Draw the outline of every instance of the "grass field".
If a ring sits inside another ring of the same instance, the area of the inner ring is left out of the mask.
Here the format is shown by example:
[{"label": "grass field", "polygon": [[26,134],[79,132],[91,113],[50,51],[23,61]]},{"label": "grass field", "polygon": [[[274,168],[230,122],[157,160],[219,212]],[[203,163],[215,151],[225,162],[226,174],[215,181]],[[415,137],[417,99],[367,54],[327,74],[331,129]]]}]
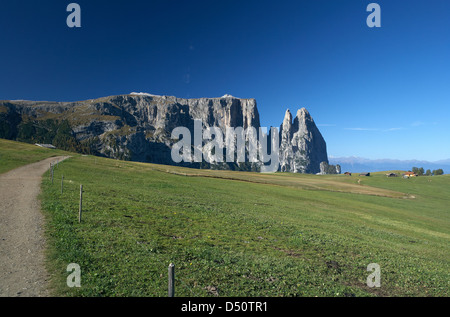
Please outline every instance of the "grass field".
[{"label": "grass field", "polygon": [[48,157],[56,156],[61,155],[67,155],[71,153],[63,151],[53,149],[49,149],[40,147],[34,145],[2,139],[0,139],[0,174],[12,169],[19,167],[23,165],[33,163],[44,159]]},{"label": "grass field", "polygon": [[[450,202],[450,179],[448,175],[410,179],[388,178],[381,173],[368,177],[333,175],[266,174],[224,171],[198,170],[167,166],[120,161],[74,154],[71,158],[61,163],[55,171],[56,180],[64,176],[64,191],[61,195],[60,182],[50,183],[48,177],[43,177],[41,201],[47,221],[48,267],[53,277],[52,284],[54,294],[61,296],[167,296],[167,268],[170,262],[175,264],[177,296],[448,296],[450,276],[450,221],[448,209]],[[66,284],[68,263],[78,263],[81,268],[81,288],[69,288]],[[369,263],[378,263],[381,269],[381,288],[369,288],[366,284]],[[79,184],[84,186],[82,224],[78,223]],[[10,145],[0,141],[0,167]],[[24,152],[19,145],[14,155],[22,157]]]}]

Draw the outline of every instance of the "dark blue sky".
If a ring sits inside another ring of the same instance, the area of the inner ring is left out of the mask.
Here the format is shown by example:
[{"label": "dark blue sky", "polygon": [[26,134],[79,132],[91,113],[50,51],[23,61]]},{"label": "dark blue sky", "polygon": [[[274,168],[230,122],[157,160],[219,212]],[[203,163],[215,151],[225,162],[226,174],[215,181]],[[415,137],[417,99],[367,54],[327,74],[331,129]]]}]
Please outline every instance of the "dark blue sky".
[{"label": "dark blue sky", "polygon": [[[381,1],[347,0],[271,1],[257,0],[197,1],[193,0],[129,1],[93,0],[85,1],[10,1],[0,2],[0,99],[15,99],[72,101],[133,92],[143,92],[187,98],[218,97],[227,94],[242,98],[256,98],[262,126],[280,126],[287,108],[295,114],[298,108],[307,107],[325,138],[330,156],[360,156],[374,159],[379,158],[438,160],[450,158],[450,0],[391,0]],[[374,1],[381,6],[381,28],[368,28],[366,6]],[[66,6],[72,2],[81,5],[81,28],[68,28]]]}]

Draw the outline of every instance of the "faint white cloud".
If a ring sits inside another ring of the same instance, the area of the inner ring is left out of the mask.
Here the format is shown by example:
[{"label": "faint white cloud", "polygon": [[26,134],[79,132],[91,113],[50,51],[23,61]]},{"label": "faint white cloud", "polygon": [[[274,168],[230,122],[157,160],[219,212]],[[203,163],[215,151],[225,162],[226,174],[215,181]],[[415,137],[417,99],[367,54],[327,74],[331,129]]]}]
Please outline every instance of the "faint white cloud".
[{"label": "faint white cloud", "polygon": [[383,130],[383,131],[388,132],[394,131],[405,130],[405,128],[401,127],[393,127],[395,128],[391,128]]},{"label": "faint white cloud", "polygon": [[371,128],[367,128],[357,127],[355,128],[344,128],[345,130],[356,131],[376,131],[380,129]]},{"label": "faint white cloud", "polygon": [[406,128],[400,127],[396,127],[384,129],[378,128],[369,128],[361,127],[357,127],[355,128],[344,128],[345,130],[354,131],[372,131],[389,132],[403,130]]},{"label": "faint white cloud", "polygon": [[416,127],[420,126],[425,125],[425,123],[421,121],[416,121],[412,123],[411,122],[411,126]]},{"label": "faint white cloud", "polygon": [[435,122],[427,122],[419,121],[415,121],[411,123],[412,128],[413,127],[417,127],[427,125],[436,125],[439,123]]}]

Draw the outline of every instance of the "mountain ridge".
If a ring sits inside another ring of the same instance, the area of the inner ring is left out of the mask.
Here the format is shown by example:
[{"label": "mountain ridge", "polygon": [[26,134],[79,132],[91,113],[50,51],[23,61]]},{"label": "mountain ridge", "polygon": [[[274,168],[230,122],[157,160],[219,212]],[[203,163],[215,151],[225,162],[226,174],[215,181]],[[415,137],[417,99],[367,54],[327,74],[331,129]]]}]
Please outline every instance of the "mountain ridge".
[{"label": "mountain ridge", "polygon": [[414,159],[409,160],[391,159],[371,159],[355,156],[341,157],[329,156],[329,160],[331,164],[337,164],[341,165],[342,171],[346,171],[354,173],[359,172],[376,172],[394,170],[410,170],[414,167],[422,167],[426,170],[428,169],[432,170],[442,168],[447,174],[450,170],[450,159],[447,159],[435,161],[420,160]]},{"label": "mountain ridge", "polygon": [[[87,152],[113,158],[172,165],[171,150],[176,142],[170,135],[175,127],[186,127],[193,134],[195,120],[201,120],[203,128],[210,127],[218,127],[225,134],[227,127],[255,128],[257,132],[261,127],[257,104],[254,98],[237,98],[227,94],[221,97],[211,98],[194,98],[190,99],[141,93],[132,93],[71,102],[65,102],[13,100],[0,101],[0,137],[38,143],[52,143],[55,135],[59,137],[58,144],[64,146],[64,140],[69,140],[75,147]],[[291,158],[289,162],[283,162],[284,170],[289,172],[310,173],[322,172],[319,165],[323,162],[328,163],[325,141],[307,110],[303,108],[297,111],[297,116],[291,125],[294,129],[288,133],[290,135],[289,144],[283,144],[280,131],[280,145],[285,149],[290,147],[289,154],[283,158]],[[198,162],[194,163],[190,162],[182,165],[199,168],[220,168],[256,171],[261,167],[262,162],[250,162],[230,164],[214,164],[214,166]],[[65,121],[64,130],[58,125]],[[246,142],[255,141],[246,136]]]}]

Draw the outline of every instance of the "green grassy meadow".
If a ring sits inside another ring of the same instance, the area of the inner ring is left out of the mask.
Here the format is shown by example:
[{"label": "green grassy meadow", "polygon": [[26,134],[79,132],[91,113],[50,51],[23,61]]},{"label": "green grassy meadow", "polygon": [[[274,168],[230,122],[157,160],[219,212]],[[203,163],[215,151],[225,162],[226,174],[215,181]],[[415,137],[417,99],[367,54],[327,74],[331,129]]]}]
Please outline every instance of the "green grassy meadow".
[{"label": "green grassy meadow", "polygon": [[63,155],[71,155],[71,153],[64,151],[53,149],[48,149],[25,143],[2,139],[0,139],[0,174],[21,166],[39,161],[49,157]]},{"label": "green grassy meadow", "polygon": [[[219,296],[267,297],[282,296],[448,296],[450,276],[450,220],[448,207],[450,203],[450,175],[408,179],[388,178],[381,172],[369,177],[337,175],[261,174],[257,173],[202,170],[122,161],[72,154],[71,158],[59,164],[53,175],[58,181],[64,175],[64,190],[62,194],[59,181],[52,185],[47,174],[43,177],[41,200],[46,220],[48,269],[52,276],[51,284],[53,295],[62,296],[167,296],[167,273],[170,262],[175,264],[176,287],[175,295],[188,297]],[[69,273],[65,270],[71,262],[81,266],[81,288],[69,288],[65,282]],[[378,263],[381,269],[381,288],[371,288],[366,285],[369,263]],[[84,188],[82,222],[78,223],[79,190],[82,183]],[[0,171],[9,148],[11,144],[0,141]],[[15,155],[22,156],[25,150],[18,147]]]}]

